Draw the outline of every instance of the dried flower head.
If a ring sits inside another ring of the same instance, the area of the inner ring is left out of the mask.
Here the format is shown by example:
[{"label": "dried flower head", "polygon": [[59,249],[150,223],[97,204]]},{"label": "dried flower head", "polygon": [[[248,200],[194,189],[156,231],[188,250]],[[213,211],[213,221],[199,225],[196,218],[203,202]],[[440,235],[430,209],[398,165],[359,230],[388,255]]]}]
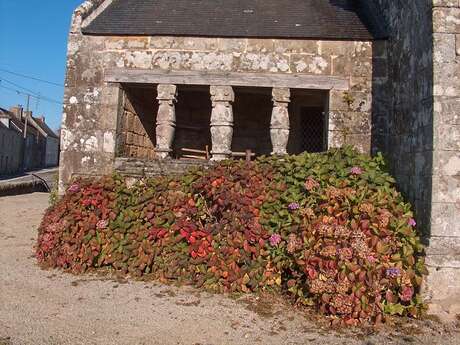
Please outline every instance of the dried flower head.
[{"label": "dried flower head", "polygon": [[108,224],[109,224],[108,220],[102,220],[98,221],[96,225],[97,229],[102,229],[100,230],[107,228]]},{"label": "dried flower head", "polygon": [[350,173],[353,175],[361,175],[363,173],[363,169],[361,167],[355,166],[350,169]]},{"label": "dried flower head", "polygon": [[80,191],[80,186],[77,184],[73,184],[68,188],[68,192],[72,193],[76,193]]},{"label": "dried flower head", "polygon": [[278,246],[280,244],[281,240],[282,240],[280,235],[278,234],[274,234],[270,236],[269,241],[272,247],[273,246]]},{"label": "dried flower head", "polygon": [[288,252],[292,254],[293,253],[302,248],[302,242],[301,240],[297,238],[296,234],[290,234],[288,238],[288,243],[287,248]]},{"label": "dried flower head", "polygon": [[313,190],[314,189],[319,187],[320,185],[316,180],[311,177],[308,177],[304,185],[306,190],[309,191]]},{"label": "dried flower head", "polygon": [[411,301],[412,298],[414,294],[414,290],[413,287],[409,286],[404,286],[404,287],[399,295],[402,301],[407,302]]}]

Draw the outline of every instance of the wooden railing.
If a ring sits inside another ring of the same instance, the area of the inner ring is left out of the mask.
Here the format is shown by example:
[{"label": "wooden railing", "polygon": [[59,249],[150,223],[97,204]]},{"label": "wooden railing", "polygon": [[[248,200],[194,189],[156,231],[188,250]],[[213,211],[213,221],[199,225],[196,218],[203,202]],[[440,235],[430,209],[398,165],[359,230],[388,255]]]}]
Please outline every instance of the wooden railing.
[{"label": "wooden railing", "polygon": [[[209,146],[207,145],[206,144],[205,150],[199,150],[195,149],[183,148],[181,149],[183,153],[182,158],[193,159],[205,160],[209,160],[210,158]],[[232,157],[245,157],[246,161],[250,161],[257,155],[254,153],[249,149],[244,152],[233,152],[231,153]]]}]

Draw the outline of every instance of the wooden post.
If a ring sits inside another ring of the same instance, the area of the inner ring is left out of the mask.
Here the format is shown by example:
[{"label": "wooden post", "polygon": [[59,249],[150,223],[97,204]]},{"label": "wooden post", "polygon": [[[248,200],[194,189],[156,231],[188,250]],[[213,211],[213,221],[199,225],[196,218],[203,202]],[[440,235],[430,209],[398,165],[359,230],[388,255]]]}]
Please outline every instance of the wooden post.
[{"label": "wooden post", "polygon": [[247,149],[246,152],[246,160],[247,162],[251,162],[252,155],[252,151],[249,149]]}]

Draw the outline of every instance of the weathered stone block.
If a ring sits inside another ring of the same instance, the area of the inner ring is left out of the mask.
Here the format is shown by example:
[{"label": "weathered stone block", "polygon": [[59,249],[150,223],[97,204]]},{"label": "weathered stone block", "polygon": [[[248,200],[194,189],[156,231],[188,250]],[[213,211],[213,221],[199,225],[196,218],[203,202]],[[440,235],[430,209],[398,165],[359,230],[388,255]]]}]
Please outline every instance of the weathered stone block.
[{"label": "weathered stone block", "polygon": [[431,215],[431,230],[430,232],[432,236],[440,236],[444,237],[455,236],[460,237],[460,204],[452,203],[438,203],[436,202],[432,204]]},{"label": "weathered stone block", "polygon": [[435,266],[429,265],[429,275],[426,277],[423,292],[426,301],[430,303],[429,308],[429,312],[442,316],[444,318],[448,317],[453,318],[456,314],[460,313],[460,281],[457,276],[460,276],[460,269],[458,268]]},{"label": "weathered stone block", "polygon": [[350,57],[354,54],[355,50],[355,46],[354,42],[346,41],[319,41],[317,45],[318,45],[318,54],[321,55],[342,56],[346,56]]},{"label": "weathered stone block", "polygon": [[460,56],[460,34],[456,34],[456,55],[459,56]]},{"label": "weathered stone block", "polygon": [[434,32],[439,33],[460,33],[460,8],[456,7],[438,7],[433,9],[433,28]]},{"label": "weathered stone block", "polygon": [[329,111],[329,130],[333,130],[344,131],[351,134],[366,133],[370,133],[371,129],[372,114],[368,112],[332,111]]},{"label": "weathered stone block", "polygon": [[434,97],[434,121],[435,125],[442,124],[449,124],[460,125],[460,98],[456,97]]},{"label": "weathered stone block", "polygon": [[448,63],[454,62],[456,58],[456,39],[454,34],[446,33],[433,33],[434,43],[434,62],[439,64]]},{"label": "weathered stone block", "polygon": [[274,40],[272,39],[257,39],[249,38],[247,41],[247,45],[246,52],[263,53],[269,53],[274,52]]},{"label": "weathered stone block", "polygon": [[460,152],[460,125],[450,125],[438,124],[434,130],[434,150],[450,150]]},{"label": "weathered stone block", "polygon": [[455,203],[460,204],[460,176],[450,176],[444,175],[442,176],[433,176],[432,181],[432,202],[447,203]]},{"label": "weathered stone block", "polygon": [[[426,249],[427,256],[444,256],[457,257],[457,260],[460,264],[460,236],[455,236],[460,233],[460,226],[458,226],[453,229],[450,235],[445,237],[434,235],[432,234],[429,240],[429,245]],[[460,268],[460,265],[457,267]]]},{"label": "weathered stone block", "polygon": [[331,75],[331,57],[327,56],[299,54],[292,54],[290,62],[292,72],[297,73],[301,73],[321,75]]},{"label": "weathered stone block", "polygon": [[289,56],[280,54],[268,53],[270,54],[254,53],[244,53],[240,58],[239,71],[258,72],[289,72],[290,67],[289,64]]},{"label": "weathered stone block", "polygon": [[110,36],[105,39],[105,48],[108,50],[120,50],[124,49],[133,50],[143,50],[149,48],[149,41],[150,41],[149,37],[141,37],[119,36]]},{"label": "weathered stone block", "polygon": [[433,0],[433,7],[459,7],[459,4],[458,0]]},{"label": "weathered stone block", "polygon": [[317,55],[319,54],[318,50],[319,48],[320,42],[315,40],[288,40],[274,39],[274,48],[276,53],[287,54],[298,54]]},{"label": "weathered stone block", "polygon": [[237,53],[242,53],[246,51],[246,48],[248,43],[247,39],[243,38],[219,38],[218,41],[217,46],[218,51],[223,52]]},{"label": "weathered stone block", "polygon": [[460,151],[444,151],[438,150],[433,152],[434,159],[433,162],[433,175],[460,176]]}]

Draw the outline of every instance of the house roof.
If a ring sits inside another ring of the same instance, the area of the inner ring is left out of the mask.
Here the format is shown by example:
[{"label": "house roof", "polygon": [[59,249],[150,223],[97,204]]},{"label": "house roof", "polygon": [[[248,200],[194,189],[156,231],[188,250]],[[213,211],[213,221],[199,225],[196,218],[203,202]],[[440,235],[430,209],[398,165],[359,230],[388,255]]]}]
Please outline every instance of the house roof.
[{"label": "house roof", "polygon": [[372,17],[364,4],[366,0],[112,0],[114,1],[82,30],[84,34],[103,35],[154,35],[228,37],[294,38],[360,40],[369,40],[385,38],[385,35]]},{"label": "house roof", "polygon": [[45,133],[46,133],[46,136],[49,136],[58,139],[58,137],[56,133],[40,118],[32,117],[33,120],[36,125]]}]

